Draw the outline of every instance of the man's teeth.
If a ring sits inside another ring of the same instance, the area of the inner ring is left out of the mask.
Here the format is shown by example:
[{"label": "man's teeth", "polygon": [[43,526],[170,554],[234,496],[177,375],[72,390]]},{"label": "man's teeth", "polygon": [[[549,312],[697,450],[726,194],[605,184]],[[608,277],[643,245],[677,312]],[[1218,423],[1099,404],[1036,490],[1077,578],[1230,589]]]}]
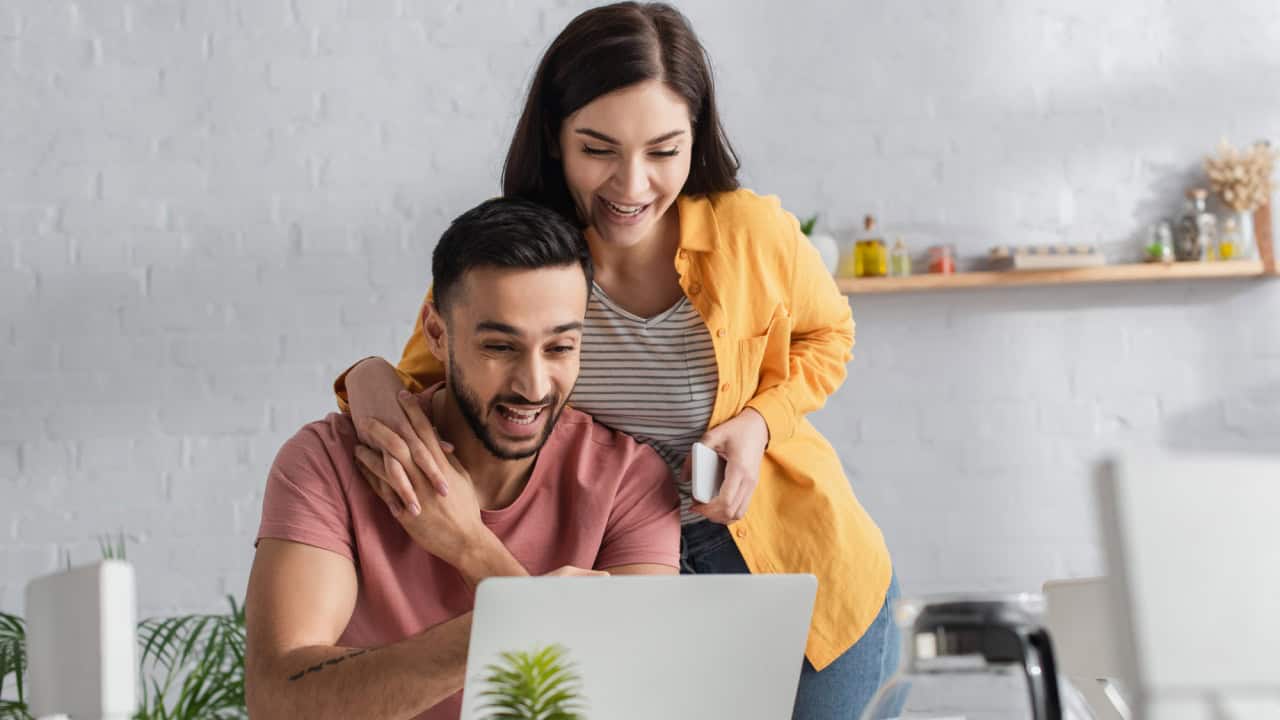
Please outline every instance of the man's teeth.
[{"label": "man's teeth", "polygon": [[513,422],[520,424],[531,424],[537,417],[542,409],[532,410],[517,410],[502,405],[500,409],[507,418]]},{"label": "man's teeth", "polygon": [[604,202],[610,209],[617,213],[625,215],[635,215],[642,211],[647,205],[629,206],[625,206],[616,204],[606,199]]}]

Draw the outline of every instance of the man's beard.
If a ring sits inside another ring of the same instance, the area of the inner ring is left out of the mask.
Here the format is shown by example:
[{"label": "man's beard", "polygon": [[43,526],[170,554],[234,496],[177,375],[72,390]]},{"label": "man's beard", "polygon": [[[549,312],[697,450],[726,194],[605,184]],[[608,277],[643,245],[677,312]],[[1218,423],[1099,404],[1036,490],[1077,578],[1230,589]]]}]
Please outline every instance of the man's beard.
[{"label": "man's beard", "polygon": [[544,412],[551,412],[542,432],[530,450],[512,451],[502,449],[487,426],[482,421],[483,408],[479,398],[466,383],[459,366],[454,360],[452,346],[449,350],[449,366],[446,378],[446,390],[452,394],[463,417],[474,434],[492,455],[503,460],[516,460],[528,458],[539,452],[554,428],[564,406],[561,398],[554,393],[542,399],[533,401],[517,396],[502,396],[494,399],[494,403],[515,404],[546,405]]}]

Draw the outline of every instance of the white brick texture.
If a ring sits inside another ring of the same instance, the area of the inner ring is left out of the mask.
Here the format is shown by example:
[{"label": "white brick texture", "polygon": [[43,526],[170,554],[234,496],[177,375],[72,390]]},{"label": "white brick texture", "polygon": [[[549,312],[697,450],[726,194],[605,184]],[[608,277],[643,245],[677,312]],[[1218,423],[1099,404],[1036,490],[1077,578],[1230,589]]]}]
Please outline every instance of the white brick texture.
[{"label": "white brick texture", "polygon": [[[558,0],[253,0],[138,2],[0,0],[0,608],[19,610],[24,582],[61,562],[93,560],[99,534],[124,531],[139,571],[142,614],[223,608],[223,593],[243,594],[267,467],[282,441],[334,408],[329,380],[365,354],[397,356],[428,281],[430,248],[451,217],[497,192],[501,162],[534,62],[555,33],[588,3]],[[766,3],[681,1],[714,59],[724,124],[741,158],[745,182],[848,239],[869,211],[916,250],[946,240],[970,258],[996,243],[1096,242],[1119,260],[1151,221],[1175,212],[1201,158],[1224,135],[1239,145],[1280,131],[1280,15],[1270,2],[935,2],[930,0]],[[1154,447],[1280,453],[1280,282],[1226,281],[1153,287],[1050,288],[853,299],[859,342],[847,382],[813,419],[838,448],[857,493],[882,523],[908,592],[972,588],[1035,589],[1045,578],[1101,571],[1088,479],[1090,464],[1118,447]]]}]

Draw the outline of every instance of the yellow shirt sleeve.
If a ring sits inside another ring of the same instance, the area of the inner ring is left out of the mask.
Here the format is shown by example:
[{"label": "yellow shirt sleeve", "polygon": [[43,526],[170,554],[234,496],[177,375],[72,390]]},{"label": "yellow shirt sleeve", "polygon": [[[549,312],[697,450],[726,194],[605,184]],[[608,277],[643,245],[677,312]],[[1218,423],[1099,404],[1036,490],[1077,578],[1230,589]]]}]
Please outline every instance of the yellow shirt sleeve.
[{"label": "yellow shirt sleeve", "polygon": [[[430,352],[423,333],[422,310],[431,300],[431,291],[429,290],[417,315],[413,330],[404,348],[396,371],[405,387],[411,392],[418,392],[444,379],[444,367]],[[347,375],[357,362],[342,372],[334,381],[334,389],[340,410],[345,413],[349,411],[345,380]]]},{"label": "yellow shirt sleeve", "polygon": [[787,368],[762,368],[762,375],[786,378],[761,390],[745,404],[762,414],[770,433],[770,443],[790,439],[795,433],[797,422],[805,415],[822,407],[828,396],[842,384],[847,374],[846,364],[851,360],[854,341],[854,322],[848,300],[840,291],[817,250],[802,233],[793,214],[782,211],[782,223],[793,247],[789,302],[791,337]]}]

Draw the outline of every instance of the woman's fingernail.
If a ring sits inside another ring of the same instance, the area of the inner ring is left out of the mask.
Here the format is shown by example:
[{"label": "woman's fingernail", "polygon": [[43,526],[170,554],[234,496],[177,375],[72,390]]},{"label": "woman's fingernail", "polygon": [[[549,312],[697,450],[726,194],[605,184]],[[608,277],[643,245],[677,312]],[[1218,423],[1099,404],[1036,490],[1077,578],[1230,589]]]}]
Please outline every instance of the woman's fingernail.
[{"label": "woman's fingernail", "polygon": [[421,508],[416,502],[410,506],[410,508],[412,515],[417,516],[421,513]]},{"label": "woman's fingernail", "polygon": [[441,449],[447,452],[453,452],[454,448],[453,444],[442,440],[440,443]]}]

